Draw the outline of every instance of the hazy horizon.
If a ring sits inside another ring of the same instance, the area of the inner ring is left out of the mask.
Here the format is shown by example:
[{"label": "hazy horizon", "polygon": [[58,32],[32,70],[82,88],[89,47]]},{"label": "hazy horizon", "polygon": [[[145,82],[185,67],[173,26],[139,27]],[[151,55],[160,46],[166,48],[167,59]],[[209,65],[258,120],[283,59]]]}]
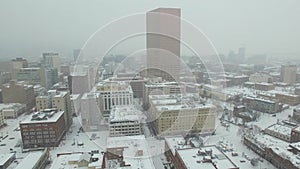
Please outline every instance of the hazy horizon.
[{"label": "hazy horizon", "polygon": [[[162,2],[154,1],[140,1],[136,0],[128,1],[97,1],[93,0],[87,1],[73,0],[57,1],[59,0],[45,1],[38,1],[30,0],[26,1],[6,0],[0,1],[0,17],[1,23],[0,32],[0,59],[16,57],[36,57],[40,56],[42,52],[51,51],[59,52],[61,56],[68,57],[72,55],[72,49],[81,48],[87,39],[98,29],[111,21],[119,18],[137,13],[144,13],[152,9],[159,7],[179,7],[182,11],[182,18],[193,24],[205,33],[214,45],[219,53],[226,54],[231,50],[235,50],[242,46],[246,47],[246,51],[247,55],[257,54],[261,53],[271,55],[287,55],[296,57],[300,55],[300,48],[298,47],[300,40],[300,24],[297,20],[300,12],[299,9],[300,1],[293,0],[283,1],[270,1],[272,0],[261,1],[257,0],[247,1],[230,0],[225,2],[197,1],[175,1],[167,0]],[[126,53],[131,46],[119,47],[117,53]],[[141,47],[146,45],[142,43],[132,43]]]}]

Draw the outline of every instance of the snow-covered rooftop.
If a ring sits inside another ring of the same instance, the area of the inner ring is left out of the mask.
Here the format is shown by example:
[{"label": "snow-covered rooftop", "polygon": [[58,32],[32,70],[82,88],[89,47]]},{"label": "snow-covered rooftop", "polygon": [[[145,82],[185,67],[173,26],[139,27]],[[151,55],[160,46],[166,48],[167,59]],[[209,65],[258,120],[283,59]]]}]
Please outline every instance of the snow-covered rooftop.
[{"label": "snow-covered rooftop", "polygon": [[49,109],[48,111],[46,108],[46,110],[38,112],[33,113],[33,115],[26,118],[21,122],[20,123],[20,124],[24,124],[41,123],[50,123],[57,122],[58,118],[59,119],[62,115],[63,117],[64,111],[58,111],[58,112],[54,110]]},{"label": "snow-covered rooftop", "polygon": [[132,105],[125,105],[123,106],[116,106],[113,108],[112,108],[110,116],[110,122],[123,121],[133,121],[142,122],[144,118],[145,120],[146,118],[141,111],[137,109]]},{"label": "snow-covered rooftop", "polygon": [[[178,154],[179,154],[184,163],[187,168],[198,168],[213,169],[217,168],[219,169],[223,169],[236,168],[237,166],[233,163],[230,160],[224,153],[220,151],[214,146],[206,146],[200,149],[199,148],[183,149],[178,150]],[[203,156],[199,154],[199,151],[211,151],[212,153],[211,155],[207,155]],[[210,161],[211,160],[213,162],[206,162],[206,160]]]}]

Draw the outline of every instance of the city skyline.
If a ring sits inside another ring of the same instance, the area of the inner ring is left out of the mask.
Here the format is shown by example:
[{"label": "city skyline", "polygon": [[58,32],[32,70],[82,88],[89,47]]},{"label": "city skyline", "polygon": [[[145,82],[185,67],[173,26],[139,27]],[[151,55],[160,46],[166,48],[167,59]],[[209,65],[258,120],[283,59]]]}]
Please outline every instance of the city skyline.
[{"label": "city skyline", "polygon": [[[52,1],[40,2],[36,2],[34,8],[28,2],[6,1],[2,1],[0,8],[0,19],[2,23],[0,43],[0,59],[20,56],[33,58],[40,56],[42,52],[53,51],[60,53],[63,57],[68,57],[72,55],[72,50],[81,48],[87,39],[98,29],[111,21],[121,17],[145,12],[159,7],[176,7],[180,6],[183,12],[182,17],[193,24],[198,28],[203,31],[212,42],[220,54],[228,54],[230,50],[245,46],[247,49],[247,55],[258,54],[267,54],[271,56],[299,56],[300,52],[296,44],[299,44],[300,34],[298,30],[300,25],[295,21],[297,18],[297,8],[300,2],[291,0],[286,2],[260,1],[253,1],[241,2],[234,0],[217,3],[202,1],[181,2],[177,1],[168,1],[160,2],[146,1],[142,3],[137,1],[123,2],[112,1],[104,4],[96,1],[85,2],[81,1],[72,1],[73,5],[69,5],[68,1],[56,3]],[[145,47],[145,37],[134,39],[132,43],[131,48],[135,49],[135,45],[140,46],[139,49]],[[121,45],[119,53],[128,54],[127,48]],[[125,8],[120,9],[115,6],[125,6]],[[185,55],[185,48],[181,54]],[[107,15],[101,15],[102,12]]]}]

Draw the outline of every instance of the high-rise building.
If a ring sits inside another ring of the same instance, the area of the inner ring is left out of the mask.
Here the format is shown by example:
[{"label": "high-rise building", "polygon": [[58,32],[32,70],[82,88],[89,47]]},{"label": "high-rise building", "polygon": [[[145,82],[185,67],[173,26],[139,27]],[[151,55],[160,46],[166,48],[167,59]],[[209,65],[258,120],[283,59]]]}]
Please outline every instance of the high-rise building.
[{"label": "high-rise building", "polygon": [[60,58],[58,53],[52,52],[45,52],[47,53],[43,53],[42,56],[43,56],[42,60],[42,64],[52,67],[57,69],[58,72],[60,72]]},{"label": "high-rise building", "polygon": [[280,80],[285,83],[287,83],[291,84],[296,82],[297,73],[297,69],[296,65],[282,65],[281,68]]},{"label": "high-rise building", "polygon": [[13,80],[11,80],[9,84],[6,84],[2,85],[2,91],[3,99],[3,103],[18,103],[25,104],[26,106],[26,110],[28,111],[32,109],[35,105],[35,100],[34,89],[32,85],[26,85],[22,82],[17,82]]},{"label": "high-rise building", "polygon": [[73,52],[73,58],[76,63],[76,61],[77,59],[80,54],[81,50],[82,49],[74,49]]},{"label": "high-rise building", "polygon": [[11,67],[12,79],[17,79],[17,74],[19,71],[19,69],[26,68],[28,68],[28,61],[26,59],[22,58],[15,58],[17,59],[12,59],[11,62]]},{"label": "high-rise building", "polygon": [[179,80],[180,66],[180,45],[181,19],[180,21],[181,14],[181,10],[177,8],[159,8],[154,10],[147,12],[147,70],[147,77],[161,77],[166,80],[170,81]]},{"label": "high-rise building", "polygon": [[28,66],[28,61],[26,59],[22,58],[15,58],[17,59],[12,59],[12,69],[14,69],[27,68]]}]

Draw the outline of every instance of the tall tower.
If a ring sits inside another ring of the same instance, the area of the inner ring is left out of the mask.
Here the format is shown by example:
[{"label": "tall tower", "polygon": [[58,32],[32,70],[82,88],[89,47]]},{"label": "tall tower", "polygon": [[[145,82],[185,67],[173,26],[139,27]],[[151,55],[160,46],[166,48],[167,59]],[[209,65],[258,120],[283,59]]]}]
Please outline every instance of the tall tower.
[{"label": "tall tower", "polygon": [[287,83],[291,84],[296,82],[297,70],[297,66],[295,65],[282,65],[281,68],[280,80],[285,83]]},{"label": "tall tower", "polygon": [[180,66],[180,43],[181,21],[180,19],[181,15],[181,10],[177,8],[160,8],[147,12],[147,59],[147,77],[161,77],[166,80],[169,81],[179,80]]}]

